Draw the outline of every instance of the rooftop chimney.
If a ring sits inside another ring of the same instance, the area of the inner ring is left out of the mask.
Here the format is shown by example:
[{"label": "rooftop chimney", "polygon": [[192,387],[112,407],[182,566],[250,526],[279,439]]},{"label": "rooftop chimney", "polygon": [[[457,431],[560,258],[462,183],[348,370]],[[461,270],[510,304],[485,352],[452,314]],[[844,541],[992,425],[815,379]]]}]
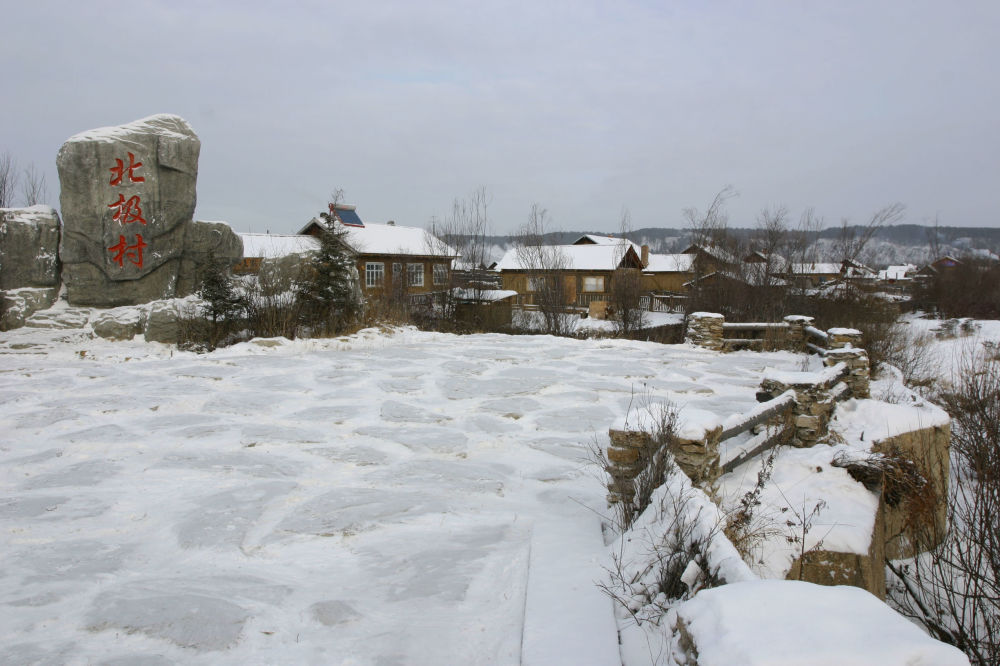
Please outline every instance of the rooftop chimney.
[{"label": "rooftop chimney", "polygon": [[643,268],[647,267],[649,263],[649,245],[641,245],[641,261]]}]

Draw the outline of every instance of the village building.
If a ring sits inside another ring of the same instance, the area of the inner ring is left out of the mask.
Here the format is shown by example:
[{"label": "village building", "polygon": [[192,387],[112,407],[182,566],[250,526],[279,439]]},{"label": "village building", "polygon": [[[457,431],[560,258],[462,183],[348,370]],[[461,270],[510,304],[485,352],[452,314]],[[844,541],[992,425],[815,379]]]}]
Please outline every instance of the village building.
[{"label": "village building", "polygon": [[961,261],[949,255],[945,255],[936,259],[929,264],[912,273],[914,278],[928,280],[945,272],[952,270],[961,264]]},{"label": "village building", "polygon": [[903,265],[891,265],[877,273],[879,281],[888,284],[904,284],[912,281],[914,275],[919,268],[913,264],[907,264]]},{"label": "village building", "polygon": [[535,298],[547,280],[560,280],[564,296],[564,305],[589,308],[591,302],[606,302],[611,291],[615,271],[622,269],[642,270],[643,263],[633,244],[613,244],[595,243],[549,246],[537,248],[514,248],[507,251],[495,267],[501,273],[503,289],[515,291],[519,294],[518,303],[524,305],[535,304]]},{"label": "village building", "polygon": [[643,269],[641,283],[643,291],[653,294],[674,295],[684,292],[686,289],[684,285],[695,277],[695,254],[649,254],[648,259]]},{"label": "village building", "polygon": [[[375,297],[391,289],[411,295],[419,295],[445,291],[450,288],[452,264],[458,255],[456,251],[423,229],[395,224],[391,221],[385,224],[363,223],[354,206],[338,204],[331,207],[337,228],[343,230],[345,243],[355,259],[361,291],[367,297]],[[238,273],[258,272],[263,259],[273,259],[310,252],[318,247],[317,237],[325,228],[325,223],[315,217],[294,235],[252,234],[240,234],[244,242],[244,259],[233,271]]]},{"label": "village building", "polygon": [[834,262],[801,262],[789,264],[790,269],[785,277],[796,286],[804,288],[814,288],[842,278],[842,264]]}]

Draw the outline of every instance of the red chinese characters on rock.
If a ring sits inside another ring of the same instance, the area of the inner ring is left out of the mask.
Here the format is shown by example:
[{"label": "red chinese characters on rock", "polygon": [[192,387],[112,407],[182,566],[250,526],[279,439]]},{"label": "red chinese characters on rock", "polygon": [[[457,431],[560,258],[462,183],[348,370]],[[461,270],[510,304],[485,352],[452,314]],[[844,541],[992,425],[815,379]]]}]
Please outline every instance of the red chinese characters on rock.
[{"label": "red chinese characters on rock", "polygon": [[143,249],[148,245],[144,242],[141,234],[136,234],[137,242],[132,245],[128,245],[124,235],[119,235],[119,243],[109,248],[109,251],[115,253],[111,260],[123,268],[126,259],[132,264],[138,267],[142,267],[143,263]]},{"label": "red chinese characters on rock", "polygon": [[[119,235],[119,243],[106,249],[112,253],[111,261],[123,268],[126,260],[140,269],[143,265],[143,249],[147,247],[141,234],[136,234],[136,242],[132,244],[127,243],[125,235]],[[134,195],[126,199],[124,195],[119,193],[117,201],[111,203],[106,206],[114,211],[112,220],[122,225],[137,223],[147,224],[142,212],[140,195]],[[127,183],[145,183],[145,178],[135,173],[144,164],[136,160],[133,152],[127,152],[128,164],[122,158],[115,158],[116,166],[110,167],[111,177],[109,184],[113,186],[121,186],[127,179]]]},{"label": "red chinese characters on rock", "polygon": [[145,225],[146,221],[142,216],[141,201],[139,196],[133,196],[126,200],[123,195],[119,194],[118,201],[108,205],[108,208],[116,209],[112,219],[122,224],[128,224],[138,222]]},{"label": "red chinese characters on rock", "polygon": [[145,182],[144,177],[135,176],[135,170],[142,166],[143,162],[136,162],[133,152],[128,152],[129,163],[127,167],[124,165],[124,161],[120,158],[116,158],[116,166],[109,169],[112,174],[112,178],[109,184],[113,186],[121,185],[124,177],[127,174],[130,183]]}]

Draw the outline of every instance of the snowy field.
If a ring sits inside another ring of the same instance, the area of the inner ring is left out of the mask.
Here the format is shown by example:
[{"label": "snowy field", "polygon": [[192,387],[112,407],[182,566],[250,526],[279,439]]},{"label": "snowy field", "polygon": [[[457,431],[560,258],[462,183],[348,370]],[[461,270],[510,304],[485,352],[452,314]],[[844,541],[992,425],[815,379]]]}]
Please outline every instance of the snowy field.
[{"label": "snowy field", "polygon": [[454,336],[404,330],[387,333],[370,330],[338,341],[254,341],[205,355],[178,352],[164,345],[91,339],[80,332],[22,329],[0,334],[0,567],[1,663],[80,664],[621,664],[612,605],[596,588],[607,555],[600,520],[606,509],[602,474],[588,459],[591,445],[605,445],[607,427],[644,393],[725,415],[751,408],[763,369],[800,370],[801,358],[789,353],[722,355],[694,348],[615,340],[576,340],[537,336]]}]

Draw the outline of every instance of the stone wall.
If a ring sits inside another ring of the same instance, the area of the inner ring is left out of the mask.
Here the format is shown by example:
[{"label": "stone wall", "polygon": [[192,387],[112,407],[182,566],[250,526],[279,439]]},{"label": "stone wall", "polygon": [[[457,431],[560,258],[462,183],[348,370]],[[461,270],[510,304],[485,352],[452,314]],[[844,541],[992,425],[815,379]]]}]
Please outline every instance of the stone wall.
[{"label": "stone wall", "polygon": [[685,342],[716,351],[722,351],[724,344],[724,318],[721,314],[702,312],[696,312],[688,316],[687,332]]},{"label": "stone wall", "polygon": [[950,469],[950,425],[946,424],[915,430],[873,442],[872,451],[891,457],[901,457],[912,462],[920,474],[928,483],[928,487],[911,489],[901,497],[885,498],[882,507],[886,553],[892,559],[907,558],[937,546],[944,538],[947,528],[947,503]]},{"label": "stone wall", "polygon": [[886,595],[885,561],[886,553],[886,545],[883,536],[885,531],[882,512],[877,512],[868,553],[864,555],[855,553],[838,552],[819,549],[808,552],[794,560],[791,568],[786,576],[786,580],[800,580],[821,585],[848,585],[861,588],[884,600]]},{"label": "stone wall", "polygon": [[848,369],[846,365],[835,365],[822,372],[787,372],[766,374],[761,383],[761,395],[775,397],[789,390],[794,391],[795,399],[792,410],[792,419],[794,431],[789,443],[799,447],[811,446],[828,436],[829,432],[828,426],[837,400],[849,397],[846,382],[840,381],[847,375]]}]

